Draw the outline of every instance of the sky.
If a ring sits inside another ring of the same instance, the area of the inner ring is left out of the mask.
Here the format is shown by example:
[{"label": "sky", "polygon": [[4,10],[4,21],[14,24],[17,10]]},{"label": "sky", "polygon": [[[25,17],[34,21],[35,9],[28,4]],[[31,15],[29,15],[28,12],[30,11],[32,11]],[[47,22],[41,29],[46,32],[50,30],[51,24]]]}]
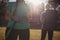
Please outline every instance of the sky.
[{"label": "sky", "polygon": [[9,0],[9,2],[16,2],[16,0]]}]

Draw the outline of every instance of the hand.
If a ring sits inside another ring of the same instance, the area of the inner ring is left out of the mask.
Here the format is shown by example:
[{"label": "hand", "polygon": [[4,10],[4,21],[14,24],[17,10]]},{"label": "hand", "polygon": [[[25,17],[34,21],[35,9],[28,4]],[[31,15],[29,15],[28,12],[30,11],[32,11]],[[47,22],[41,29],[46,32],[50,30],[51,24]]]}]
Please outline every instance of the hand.
[{"label": "hand", "polygon": [[21,21],[21,18],[18,16],[14,16],[12,17],[14,21],[19,22]]}]

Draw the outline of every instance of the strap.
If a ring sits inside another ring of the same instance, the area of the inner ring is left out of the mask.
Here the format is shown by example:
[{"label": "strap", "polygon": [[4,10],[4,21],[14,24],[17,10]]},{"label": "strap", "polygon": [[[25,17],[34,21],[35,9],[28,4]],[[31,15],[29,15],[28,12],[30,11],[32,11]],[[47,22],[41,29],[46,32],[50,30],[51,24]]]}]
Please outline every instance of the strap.
[{"label": "strap", "polygon": [[18,4],[18,3],[17,1],[14,7],[14,10],[13,8],[11,12],[12,14],[11,18],[13,21],[13,18],[12,18],[16,13],[17,8]]},{"label": "strap", "polygon": [[18,2],[16,2],[16,4],[14,8],[13,15],[13,17],[16,13],[17,8],[18,4]]},{"label": "strap", "polygon": [[[13,27],[7,32],[6,39],[10,34],[10,33],[14,27],[16,23],[14,20]],[[16,13],[16,11],[18,4],[18,2],[16,2],[16,4],[15,8],[13,12],[13,17]]]}]

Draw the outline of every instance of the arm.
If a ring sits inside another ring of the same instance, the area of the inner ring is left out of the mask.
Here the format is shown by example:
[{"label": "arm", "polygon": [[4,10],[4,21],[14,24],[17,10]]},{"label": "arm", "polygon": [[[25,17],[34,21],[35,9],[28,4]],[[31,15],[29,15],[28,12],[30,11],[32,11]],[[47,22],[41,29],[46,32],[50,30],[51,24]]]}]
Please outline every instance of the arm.
[{"label": "arm", "polygon": [[43,25],[45,22],[45,17],[44,13],[40,15],[40,20]]},{"label": "arm", "polygon": [[32,15],[28,5],[26,5],[26,14],[27,12],[26,17],[28,22],[30,23],[31,21]]},{"label": "arm", "polygon": [[5,20],[10,20],[10,12],[11,11],[7,10],[6,9]]},{"label": "arm", "polygon": [[27,20],[30,24],[31,20],[31,16],[32,18],[30,11],[28,14],[27,12],[26,18],[27,16]]},{"label": "arm", "polygon": [[14,20],[16,22],[20,22],[22,18],[23,17],[17,16],[13,16],[11,17],[13,21]]}]

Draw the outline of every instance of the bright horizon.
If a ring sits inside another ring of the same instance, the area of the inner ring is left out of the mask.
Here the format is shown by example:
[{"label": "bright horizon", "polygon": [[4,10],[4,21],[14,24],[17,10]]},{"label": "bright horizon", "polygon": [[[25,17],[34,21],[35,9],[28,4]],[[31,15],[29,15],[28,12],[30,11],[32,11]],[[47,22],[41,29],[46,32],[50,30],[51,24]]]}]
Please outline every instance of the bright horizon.
[{"label": "bright horizon", "polygon": [[[48,0],[25,0],[26,4],[27,3],[39,4],[42,3],[42,2],[46,4]],[[16,2],[16,0],[9,0],[9,2]]]},{"label": "bright horizon", "polygon": [[16,0],[9,0],[9,2],[16,2]]}]

